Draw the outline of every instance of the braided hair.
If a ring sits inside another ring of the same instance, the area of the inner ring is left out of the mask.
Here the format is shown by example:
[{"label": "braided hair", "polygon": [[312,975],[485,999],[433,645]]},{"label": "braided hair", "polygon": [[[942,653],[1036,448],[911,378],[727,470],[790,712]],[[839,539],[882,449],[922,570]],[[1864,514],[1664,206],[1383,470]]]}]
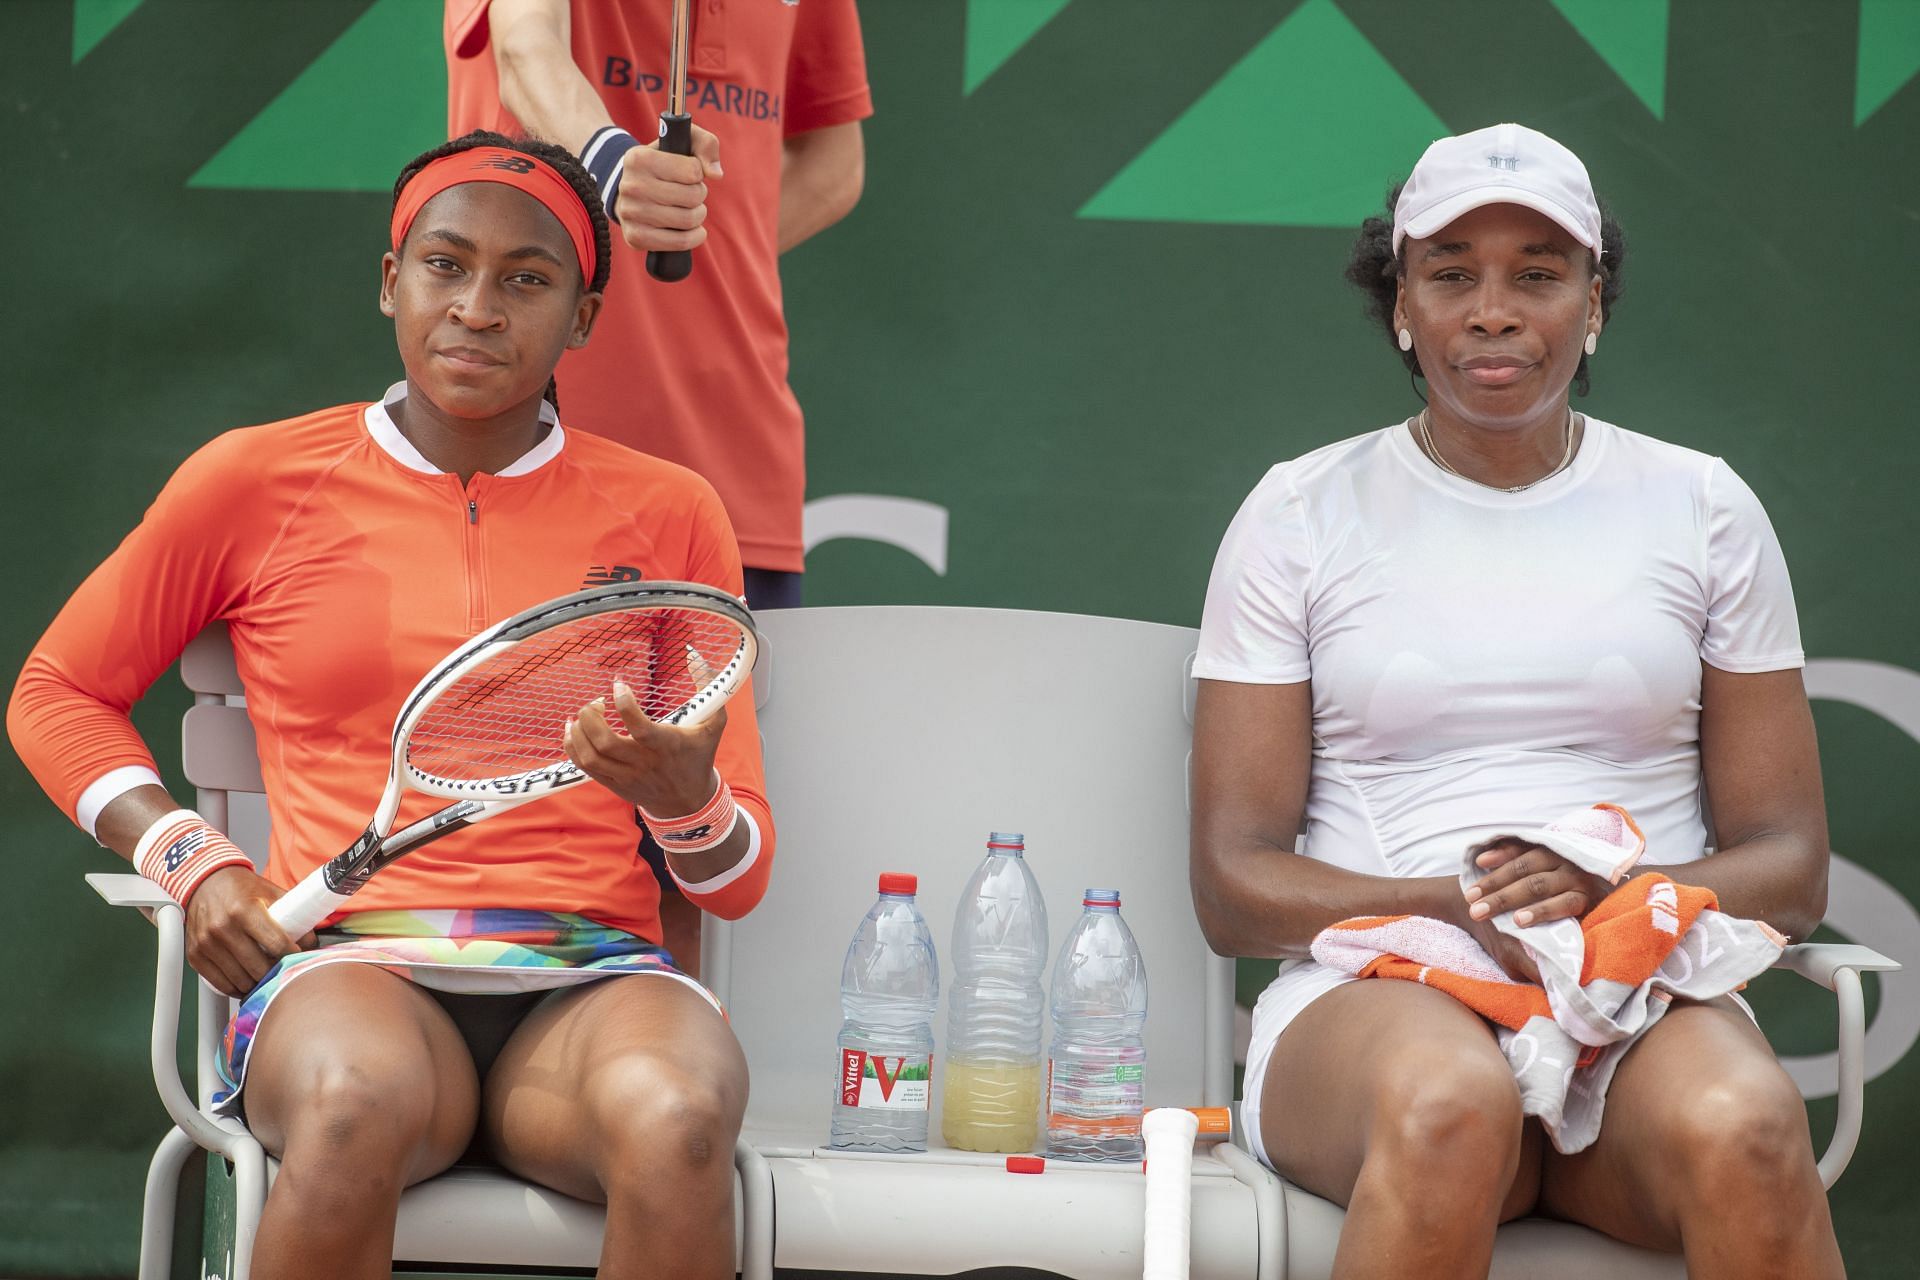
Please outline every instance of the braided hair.
[{"label": "braided hair", "polygon": [[[1415,351],[1399,351],[1393,316],[1398,287],[1405,274],[1405,263],[1394,253],[1392,242],[1394,211],[1404,183],[1395,183],[1386,193],[1385,212],[1364,219],[1345,268],[1345,278],[1365,295],[1365,314],[1378,324],[1412,376],[1424,377]],[[1612,307],[1623,291],[1626,242],[1623,230],[1603,200],[1600,203],[1602,256],[1593,262],[1594,273],[1602,279],[1600,303],[1603,325],[1610,319]],[[1578,395],[1585,396],[1590,388],[1588,357],[1582,353],[1572,382]]]},{"label": "braided hair", "polygon": [[[394,186],[393,201],[396,206],[404,188],[424,167],[444,157],[478,147],[494,147],[522,152],[548,164],[572,187],[586,209],[593,227],[596,255],[595,271],[592,280],[581,279],[584,292],[603,292],[611,274],[611,241],[609,224],[597,186],[572,153],[555,144],[536,139],[511,137],[487,130],[475,130],[420,154],[402,168]],[[551,376],[543,397],[558,411],[557,384]]]}]

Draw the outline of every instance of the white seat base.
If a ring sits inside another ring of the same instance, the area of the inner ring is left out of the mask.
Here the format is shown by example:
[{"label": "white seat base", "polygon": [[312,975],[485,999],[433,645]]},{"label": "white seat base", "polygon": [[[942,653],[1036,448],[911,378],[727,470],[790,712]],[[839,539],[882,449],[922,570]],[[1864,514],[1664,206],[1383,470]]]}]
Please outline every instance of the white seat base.
[{"label": "white seat base", "polygon": [[[1634,1247],[1575,1224],[1528,1217],[1500,1227],[1488,1280],[1528,1280],[1549,1275],[1555,1280],[1685,1280],[1686,1272],[1682,1257]],[[1288,1253],[1287,1280],[1324,1280],[1332,1274],[1333,1259],[1345,1214],[1341,1207],[1283,1181],[1287,1226]]]},{"label": "white seat base", "polygon": [[[815,1150],[805,1154],[769,1155],[775,1190],[777,1226],[774,1261],[777,1267],[937,1275],[994,1267],[1030,1267],[1081,1280],[1137,1280],[1141,1273],[1144,1180],[1139,1164],[1099,1165],[1049,1161],[1043,1174],[1009,1173],[1003,1157],[938,1150],[921,1156]],[[1258,1274],[1259,1239],[1254,1194],[1223,1161],[1196,1152],[1192,1185],[1191,1276],[1196,1280],[1241,1280]]]},{"label": "white seat base", "polygon": [[[599,1263],[605,1228],[605,1208],[520,1179],[504,1170],[470,1166],[457,1166],[404,1191],[399,1207],[393,1256],[398,1261],[543,1268],[558,1267],[595,1268]],[[744,1260],[741,1180],[737,1168],[734,1173],[734,1235],[736,1267]],[[278,1161],[269,1159],[269,1179],[277,1173]]]}]

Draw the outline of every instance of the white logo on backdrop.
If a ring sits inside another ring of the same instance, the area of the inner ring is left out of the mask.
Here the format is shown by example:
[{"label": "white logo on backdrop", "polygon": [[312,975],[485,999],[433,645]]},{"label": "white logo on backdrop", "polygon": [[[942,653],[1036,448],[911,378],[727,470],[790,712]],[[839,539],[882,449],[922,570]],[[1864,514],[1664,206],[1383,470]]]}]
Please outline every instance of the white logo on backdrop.
[{"label": "white logo on backdrop", "polygon": [[916,499],[880,495],[844,494],[818,498],[806,503],[803,510],[803,545],[806,552],[827,541],[846,538],[879,542],[908,551],[942,577],[947,569],[949,511],[946,507]]},{"label": "white logo on backdrop", "polygon": [[[1880,1003],[1865,1037],[1864,1075],[1870,1081],[1902,1059],[1920,1037],[1920,914],[1890,883],[1836,853],[1831,864],[1826,924],[1854,942],[1873,948],[1906,967],[1902,971],[1879,976]],[[1858,706],[1877,715],[1920,744],[1920,673],[1889,664],[1849,659],[1813,659],[1806,664],[1805,679],[1809,696]],[[1825,1097],[1837,1091],[1837,1054],[1783,1057],[1781,1061],[1806,1098]]]}]

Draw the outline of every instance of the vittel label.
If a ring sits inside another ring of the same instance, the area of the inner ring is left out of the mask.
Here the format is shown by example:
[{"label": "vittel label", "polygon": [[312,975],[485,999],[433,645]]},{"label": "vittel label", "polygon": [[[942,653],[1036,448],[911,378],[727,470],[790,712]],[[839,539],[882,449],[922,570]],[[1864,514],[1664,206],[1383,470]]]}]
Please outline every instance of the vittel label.
[{"label": "vittel label", "polygon": [[841,1049],[840,1102],[846,1106],[870,1109],[928,1110],[930,1106],[931,1056],[885,1056],[854,1049]]}]

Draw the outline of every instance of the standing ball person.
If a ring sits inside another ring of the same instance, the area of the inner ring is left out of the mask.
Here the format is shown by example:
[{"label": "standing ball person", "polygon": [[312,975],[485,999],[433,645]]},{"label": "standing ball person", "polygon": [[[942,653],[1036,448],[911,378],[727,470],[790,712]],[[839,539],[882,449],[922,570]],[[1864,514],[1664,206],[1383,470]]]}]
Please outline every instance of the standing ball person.
[{"label": "standing ball person", "polygon": [[[872,113],[860,29],[853,0],[700,0],[692,6],[685,107],[693,122],[693,155],[663,153],[657,137],[667,102],[673,0],[446,0],[444,37],[449,81],[449,133],[481,128],[530,133],[576,152],[593,175],[614,225],[614,253],[629,284],[605,301],[594,343],[562,360],[570,419],[587,430],[692,468],[717,488],[739,535],[749,605],[759,609],[799,605],[805,475],[802,412],[790,386],[779,256],[848,215],[860,197],[865,176],[861,121]],[[672,284],[652,279],[641,268],[646,252],[692,250],[692,274]]]},{"label": "standing ball person", "polygon": [[[1257,1154],[1291,1181],[1347,1207],[1336,1276],[1485,1277],[1498,1223],[1530,1213],[1577,1222],[1638,1246],[1683,1253],[1692,1277],[1840,1277],[1842,1265],[1799,1094],[1744,1007],[1732,999],[1678,1004],[1627,1052],[1609,1086],[1599,1138],[1576,1154],[1557,1151],[1523,1110],[1515,1078],[1487,1023],[1450,995],[1412,981],[1354,980],[1308,958],[1320,930],[1356,916],[1423,915],[1467,929],[1517,980],[1533,978],[1526,953],[1492,925],[1508,912],[1519,925],[1584,916],[1610,887],[1545,848],[1499,837],[1603,800],[1628,808],[1645,834],[1649,864],[1716,894],[1722,910],[1805,940],[1824,914],[1829,856],[1820,775],[1788,569],[1762,506],[1726,462],[1576,412],[1569,388],[1584,389],[1621,282],[1625,242],[1571,151],[1511,123],[1435,142],[1359,237],[1348,272],[1408,370],[1425,381],[1427,406],[1403,421],[1275,465],[1244,503],[1222,542],[1208,590],[1197,663],[1191,866],[1196,905],[1210,944],[1222,954],[1287,960],[1255,1008],[1242,1111]],[[1471,852],[1489,873],[1469,897],[1459,876]]]},{"label": "standing ball person", "polygon": [[[873,113],[855,0],[699,0],[692,7],[683,109],[692,117],[693,155],[667,154],[656,139],[668,105],[674,0],[445,0],[444,44],[449,85],[449,133],[481,128],[530,133],[576,152],[592,174],[613,226],[613,255],[622,261],[623,288],[605,300],[592,346],[569,352],[561,366],[570,421],[594,433],[694,469],[717,489],[739,537],[747,602],[756,610],[799,606],[802,591],[805,448],[802,410],[788,381],[788,336],[778,258],[851,212],[865,183],[862,120]],[[700,915],[668,883],[662,911],[667,943],[690,964],[699,960]],[[648,253],[691,251],[692,274],[671,284],[651,278],[642,267]],[[659,868],[658,844],[643,838],[640,855]]]},{"label": "standing ball person", "polygon": [[[596,702],[579,708],[563,748],[594,781],[448,836],[376,875],[315,938],[288,938],[266,910],[285,890],[356,839],[382,788],[394,715],[416,680],[459,642],[508,616],[629,565],[645,578],[705,582],[737,595],[742,573],[729,521],[712,487],[686,469],[562,425],[552,403],[555,365],[593,333],[609,277],[608,228],[592,181],[564,149],[476,132],[419,157],[401,172],[379,292],[406,374],[382,398],[225,433],[186,460],[120,547],[78,588],[25,664],[8,711],[10,737],[34,776],[77,823],[167,889],[185,907],[189,962],[216,989],[242,1000],[223,1051],[224,1100],[280,1162],[253,1249],[257,1276],[387,1277],[401,1189],[446,1168],[476,1141],[511,1171],[608,1209],[602,1277],[733,1275],[732,1153],[747,1097],[746,1062],[716,1002],[660,947],[659,883],[633,850],[638,821],[681,836],[691,814],[710,830],[697,846],[677,842],[665,868],[703,908],[733,918],[753,908],[765,890],[774,841],[750,694],[694,729],[650,724],[616,688],[623,733]],[[266,873],[166,792],[127,712],[200,630],[226,622],[258,745],[273,825]],[[399,817],[406,824],[443,803],[413,795]]]}]

